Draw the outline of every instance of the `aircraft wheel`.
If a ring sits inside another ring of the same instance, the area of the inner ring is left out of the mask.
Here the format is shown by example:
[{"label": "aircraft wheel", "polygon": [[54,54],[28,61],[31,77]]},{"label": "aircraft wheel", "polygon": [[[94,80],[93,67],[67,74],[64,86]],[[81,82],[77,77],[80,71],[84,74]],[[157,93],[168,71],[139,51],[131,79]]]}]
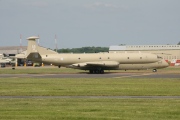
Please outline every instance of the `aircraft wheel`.
[{"label": "aircraft wheel", "polygon": [[104,74],[104,70],[89,70],[89,73],[92,74]]},{"label": "aircraft wheel", "polygon": [[104,70],[101,70],[100,73],[103,74],[104,74]]},{"label": "aircraft wheel", "polygon": [[92,74],[95,72],[93,70],[89,70],[89,73]]},{"label": "aircraft wheel", "polygon": [[157,72],[157,69],[153,69],[153,72]]},{"label": "aircraft wheel", "polygon": [[99,70],[95,70],[95,73],[98,74],[101,72]]}]

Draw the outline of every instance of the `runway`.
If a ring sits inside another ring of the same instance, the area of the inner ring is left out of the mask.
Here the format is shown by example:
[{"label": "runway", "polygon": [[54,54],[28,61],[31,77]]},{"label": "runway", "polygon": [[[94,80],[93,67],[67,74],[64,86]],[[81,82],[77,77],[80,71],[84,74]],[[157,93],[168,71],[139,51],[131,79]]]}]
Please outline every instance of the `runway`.
[{"label": "runway", "polygon": [[71,74],[0,74],[0,78],[179,78],[180,80],[180,74],[171,74],[173,73],[169,74],[155,73],[113,73],[97,74],[80,73],[74,73],[76,74],[69,73]]}]

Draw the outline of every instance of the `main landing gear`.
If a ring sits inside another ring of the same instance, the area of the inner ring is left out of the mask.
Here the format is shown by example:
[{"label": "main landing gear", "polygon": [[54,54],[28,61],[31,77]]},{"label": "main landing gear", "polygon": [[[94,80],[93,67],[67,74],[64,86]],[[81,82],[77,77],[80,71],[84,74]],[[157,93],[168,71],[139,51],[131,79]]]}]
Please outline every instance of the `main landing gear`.
[{"label": "main landing gear", "polygon": [[92,74],[104,74],[104,70],[89,70],[89,73]]}]

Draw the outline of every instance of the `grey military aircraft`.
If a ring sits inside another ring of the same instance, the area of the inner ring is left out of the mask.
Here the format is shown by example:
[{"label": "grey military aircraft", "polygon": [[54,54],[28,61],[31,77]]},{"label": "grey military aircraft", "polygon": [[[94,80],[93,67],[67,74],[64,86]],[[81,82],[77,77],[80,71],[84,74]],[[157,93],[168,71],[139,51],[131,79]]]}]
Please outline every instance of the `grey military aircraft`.
[{"label": "grey military aircraft", "polygon": [[0,54],[0,63],[9,63],[13,60],[11,58],[7,57],[4,56],[4,54]]},{"label": "grey military aircraft", "polygon": [[0,63],[1,67],[6,67],[6,64],[15,64],[15,62],[13,58],[8,56],[9,55],[4,54],[0,54]]},{"label": "grey military aircraft", "polygon": [[40,38],[38,37],[35,36],[27,38],[28,42],[27,55],[27,59],[37,62],[41,62],[45,64],[52,64],[61,67],[61,66],[71,68],[85,70],[89,70],[90,73],[104,73],[104,70],[134,70],[151,69],[155,72],[158,70],[156,69],[168,67],[168,63],[157,55],[149,53],[140,53],[142,52],[136,53],[126,53],[128,52],[122,53],[88,53],[75,54],[71,53],[65,54],[60,54],[54,51],[47,48],[42,47],[38,45],[37,44],[36,40]]}]

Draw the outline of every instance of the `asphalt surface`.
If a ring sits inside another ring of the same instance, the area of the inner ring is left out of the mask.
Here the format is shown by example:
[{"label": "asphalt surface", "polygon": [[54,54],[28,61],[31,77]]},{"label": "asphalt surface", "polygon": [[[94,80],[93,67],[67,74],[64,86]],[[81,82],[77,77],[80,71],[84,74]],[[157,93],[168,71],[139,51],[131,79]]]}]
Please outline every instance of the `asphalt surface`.
[{"label": "asphalt surface", "polygon": [[76,74],[0,74],[0,78],[179,78],[180,80],[180,74],[171,74],[173,73],[169,74],[155,73],[113,73],[97,74],[80,73]]}]

